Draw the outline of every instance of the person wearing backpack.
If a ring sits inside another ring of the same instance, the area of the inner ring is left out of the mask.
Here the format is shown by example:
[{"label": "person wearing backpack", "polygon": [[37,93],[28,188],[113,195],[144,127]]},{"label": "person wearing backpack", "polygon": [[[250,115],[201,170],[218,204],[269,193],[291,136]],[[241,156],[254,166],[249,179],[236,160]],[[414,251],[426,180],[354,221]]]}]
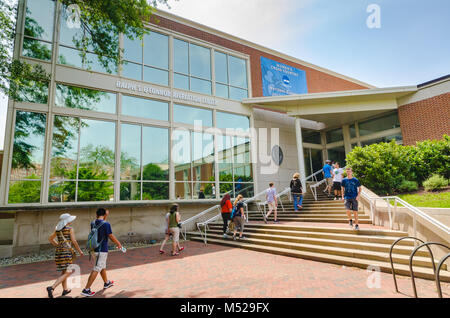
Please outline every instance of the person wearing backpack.
[{"label": "person wearing backpack", "polygon": [[232,219],[235,225],[233,236],[233,240],[236,240],[236,236],[238,228],[239,228],[240,232],[239,239],[244,239],[243,235],[245,216],[244,209],[243,196],[239,194],[236,199],[234,203],[234,207],[232,213]]},{"label": "person wearing backpack", "polygon": [[298,210],[303,208],[302,204],[303,200],[302,189],[302,185],[300,179],[300,174],[298,173],[294,173],[292,181],[291,179],[290,185],[291,193],[293,197],[294,211],[298,213]]},{"label": "person wearing backpack", "polygon": [[87,247],[89,251],[95,253],[96,259],[94,267],[88,279],[88,281],[85,287],[81,293],[82,296],[92,297],[97,293],[92,292],[90,288],[97,277],[99,272],[104,282],[104,289],[114,286],[114,281],[109,281],[107,277],[106,267],[106,263],[108,255],[108,238],[120,249],[122,249],[122,245],[117,239],[112,232],[111,225],[106,220],[109,215],[109,210],[105,210],[104,208],[100,208],[96,211],[97,219],[91,223],[91,231],[88,238]]},{"label": "person wearing backpack", "polygon": [[[55,230],[49,238],[49,242],[56,248],[55,255],[55,261],[57,266],[57,270],[62,273],[52,286],[47,287],[48,297],[53,299],[53,290],[61,283],[63,287],[62,297],[68,294],[72,291],[67,288],[67,278],[75,272],[71,267],[73,263],[75,256],[72,244],[81,256],[84,255],[79,246],[76,240],[74,230],[70,225],[77,217],[66,213],[60,216],[58,224],[56,226]],[[55,240],[56,237],[57,243]]]}]

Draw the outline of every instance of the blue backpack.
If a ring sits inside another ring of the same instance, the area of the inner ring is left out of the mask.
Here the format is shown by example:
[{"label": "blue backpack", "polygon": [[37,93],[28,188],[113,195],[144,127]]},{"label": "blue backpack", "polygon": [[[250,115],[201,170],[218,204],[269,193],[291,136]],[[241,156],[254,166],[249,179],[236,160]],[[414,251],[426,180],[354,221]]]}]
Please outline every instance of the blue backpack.
[{"label": "blue backpack", "polygon": [[95,222],[94,220],[91,224],[91,230],[88,236],[86,247],[89,252],[90,256],[94,253],[96,248],[100,247],[101,243],[103,242],[104,238],[99,242],[98,241],[98,232],[99,228],[105,224],[105,221],[101,221],[99,225],[95,226]]}]

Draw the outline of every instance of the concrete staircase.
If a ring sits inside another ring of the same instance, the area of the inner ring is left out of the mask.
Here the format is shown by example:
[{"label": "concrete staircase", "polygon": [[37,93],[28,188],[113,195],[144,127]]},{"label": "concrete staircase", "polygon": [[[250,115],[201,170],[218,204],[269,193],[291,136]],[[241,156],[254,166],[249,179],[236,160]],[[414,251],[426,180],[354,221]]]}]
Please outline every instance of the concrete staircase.
[{"label": "concrete staircase", "polygon": [[[209,244],[217,244],[275,254],[366,269],[370,266],[375,266],[384,272],[392,272],[389,260],[389,251],[392,243],[400,237],[409,236],[406,232],[386,230],[373,227],[369,216],[360,213],[360,224],[364,224],[359,232],[339,223],[348,223],[348,221],[342,201],[333,201],[321,194],[320,201],[316,201],[306,195],[303,205],[304,209],[299,213],[295,213],[291,203],[287,200],[283,201],[285,211],[283,212],[280,204],[278,218],[281,223],[275,224],[269,220],[269,224],[264,224],[261,213],[252,205],[249,209],[249,218],[250,222],[245,224],[244,239],[234,241],[230,235],[227,239],[223,238],[222,227],[220,223],[210,224],[207,234]],[[394,248],[393,258],[396,273],[400,275],[409,275],[409,256],[414,246],[412,241],[403,241]],[[417,278],[434,279],[431,260],[426,249],[418,252],[414,259],[414,271]],[[441,281],[450,282],[450,274],[445,266],[441,272]],[[192,241],[203,241],[201,234],[192,231],[189,236]]]}]

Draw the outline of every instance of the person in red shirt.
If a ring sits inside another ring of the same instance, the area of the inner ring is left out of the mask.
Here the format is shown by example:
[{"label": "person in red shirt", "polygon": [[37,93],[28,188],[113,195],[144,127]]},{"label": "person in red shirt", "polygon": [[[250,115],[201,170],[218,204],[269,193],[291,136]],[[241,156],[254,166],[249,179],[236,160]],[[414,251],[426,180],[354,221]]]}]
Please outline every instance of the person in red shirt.
[{"label": "person in red shirt", "polygon": [[233,206],[232,206],[230,194],[226,193],[223,198],[222,198],[221,204],[221,209],[223,221],[223,236],[226,240],[227,237],[228,221],[231,220],[231,214]]}]

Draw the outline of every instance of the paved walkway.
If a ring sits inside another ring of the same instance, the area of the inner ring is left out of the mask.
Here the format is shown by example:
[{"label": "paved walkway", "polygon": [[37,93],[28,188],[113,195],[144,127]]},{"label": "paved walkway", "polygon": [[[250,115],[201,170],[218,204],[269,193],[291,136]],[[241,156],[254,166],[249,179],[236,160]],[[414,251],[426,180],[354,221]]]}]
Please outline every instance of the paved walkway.
[{"label": "paved walkway", "polygon": [[[100,292],[96,297],[230,297],[236,298],[257,297],[413,297],[410,279],[406,277],[399,277],[399,287],[402,293],[395,293],[391,274],[380,273],[381,288],[368,288],[367,281],[371,273],[364,270],[245,250],[213,245],[206,247],[201,243],[187,242],[185,251],[178,257],[172,257],[167,254],[162,256],[158,255],[159,246],[131,250],[124,254],[116,252],[109,254],[109,278],[117,282],[115,287]],[[0,268],[0,297],[46,297],[45,287],[52,284],[57,275],[53,261]],[[434,281],[417,279],[417,289],[420,297],[437,297]],[[83,257],[77,261],[82,269],[81,283],[85,285],[92,263],[88,262],[88,257]],[[93,291],[100,291],[103,285],[99,277],[93,286]],[[443,284],[444,297],[450,297],[450,284]],[[78,297],[82,288],[74,288],[71,297]],[[61,294],[61,287],[57,288],[54,296]]]}]

